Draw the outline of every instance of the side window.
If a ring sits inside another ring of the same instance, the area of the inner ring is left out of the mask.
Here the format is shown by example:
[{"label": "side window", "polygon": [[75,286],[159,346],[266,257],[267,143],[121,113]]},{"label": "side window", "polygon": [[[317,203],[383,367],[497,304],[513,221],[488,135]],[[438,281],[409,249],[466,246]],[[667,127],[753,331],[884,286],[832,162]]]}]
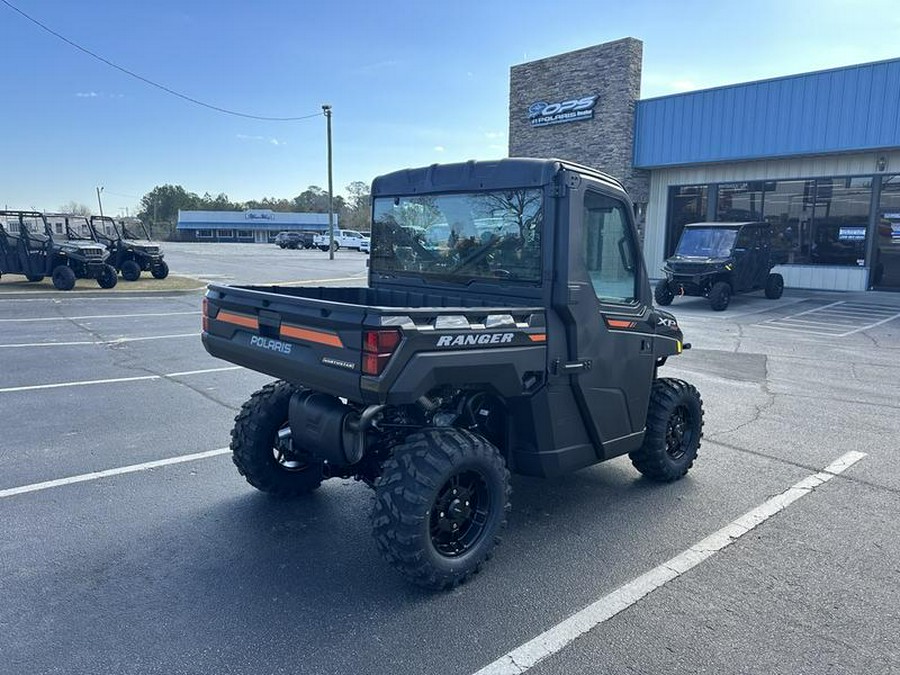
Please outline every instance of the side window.
[{"label": "side window", "polygon": [[616,199],[599,193],[587,192],[585,196],[582,240],[586,268],[590,276],[595,293],[602,302],[625,304],[634,303],[637,299],[637,255],[624,204]]},{"label": "side window", "polygon": [[755,234],[756,228],[749,227],[745,227],[740,231],[735,244],[735,249],[743,249],[746,251],[752,250],[755,246]]}]

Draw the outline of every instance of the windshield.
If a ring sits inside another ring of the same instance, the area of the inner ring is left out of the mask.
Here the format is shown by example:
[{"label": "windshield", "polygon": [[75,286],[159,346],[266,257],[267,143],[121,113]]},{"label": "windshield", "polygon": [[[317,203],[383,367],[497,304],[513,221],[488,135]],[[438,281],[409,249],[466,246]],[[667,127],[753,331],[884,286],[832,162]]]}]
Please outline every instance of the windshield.
[{"label": "windshield", "polygon": [[114,220],[107,216],[100,217],[96,216],[92,216],[90,221],[98,237],[104,240],[114,242],[120,240],[122,237]]},{"label": "windshield", "polygon": [[711,228],[686,228],[683,232],[676,251],[677,256],[721,258],[730,256],[737,236],[737,229]]},{"label": "windshield", "polygon": [[135,218],[120,220],[121,229],[124,239],[138,239],[149,240],[150,238],[149,234],[145,226],[141,220]]},{"label": "windshield", "polygon": [[374,201],[372,268],[375,273],[412,273],[462,281],[484,278],[539,282],[541,271],[542,192],[536,188],[493,192],[378,198]]},{"label": "windshield", "polygon": [[72,239],[82,239],[89,240],[93,239],[92,234],[87,217],[79,216],[70,216],[65,219],[65,226],[67,238]]}]

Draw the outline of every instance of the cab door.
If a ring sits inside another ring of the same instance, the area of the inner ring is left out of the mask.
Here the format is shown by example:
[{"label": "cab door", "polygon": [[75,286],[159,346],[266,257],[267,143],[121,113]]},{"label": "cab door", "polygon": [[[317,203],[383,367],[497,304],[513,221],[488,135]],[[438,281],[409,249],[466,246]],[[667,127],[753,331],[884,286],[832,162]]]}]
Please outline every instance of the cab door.
[{"label": "cab door", "polygon": [[638,246],[631,208],[617,193],[583,179],[578,189],[571,191],[566,269],[566,309],[562,313],[567,317],[569,362],[556,364],[557,374],[569,379],[585,425],[600,458],[604,459],[633,450],[641,444],[654,374],[654,320],[649,287]]}]

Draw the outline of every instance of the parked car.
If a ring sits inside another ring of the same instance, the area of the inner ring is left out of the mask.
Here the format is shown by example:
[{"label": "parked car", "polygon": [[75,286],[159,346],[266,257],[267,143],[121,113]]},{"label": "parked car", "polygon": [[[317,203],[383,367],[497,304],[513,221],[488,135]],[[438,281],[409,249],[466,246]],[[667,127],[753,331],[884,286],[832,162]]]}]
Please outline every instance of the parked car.
[{"label": "parked car", "polygon": [[[343,248],[347,248],[359,250],[363,241],[369,241],[369,238],[364,236],[361,232],[353,230],[339,229],[334,229],[334,251]],[[328,250],[330,238],[328,232],[318,235],[314,239],[314,243],[320,250],[324,251]]]}]

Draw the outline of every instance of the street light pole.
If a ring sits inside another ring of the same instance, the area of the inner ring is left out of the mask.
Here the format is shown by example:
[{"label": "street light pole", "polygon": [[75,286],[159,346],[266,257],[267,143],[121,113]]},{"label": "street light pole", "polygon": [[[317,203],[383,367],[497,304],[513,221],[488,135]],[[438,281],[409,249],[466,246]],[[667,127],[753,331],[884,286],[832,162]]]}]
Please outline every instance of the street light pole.
[{"label": "street light pole", "polygon": [[101,220],[103,217],[103,211],[101,197],[100,195],[104,188],[102,186],[96,188],[97,194],[98,203],[100,212]]},{"label": "street light pole", "polygon": [[325,104],[322,107],[327,123],[327,161],[328,183],[329,205],[329,259],[334,260],[334,225],[333,192],[332,165],[332,137],[331,122],[332,110],[331,105]]}]

